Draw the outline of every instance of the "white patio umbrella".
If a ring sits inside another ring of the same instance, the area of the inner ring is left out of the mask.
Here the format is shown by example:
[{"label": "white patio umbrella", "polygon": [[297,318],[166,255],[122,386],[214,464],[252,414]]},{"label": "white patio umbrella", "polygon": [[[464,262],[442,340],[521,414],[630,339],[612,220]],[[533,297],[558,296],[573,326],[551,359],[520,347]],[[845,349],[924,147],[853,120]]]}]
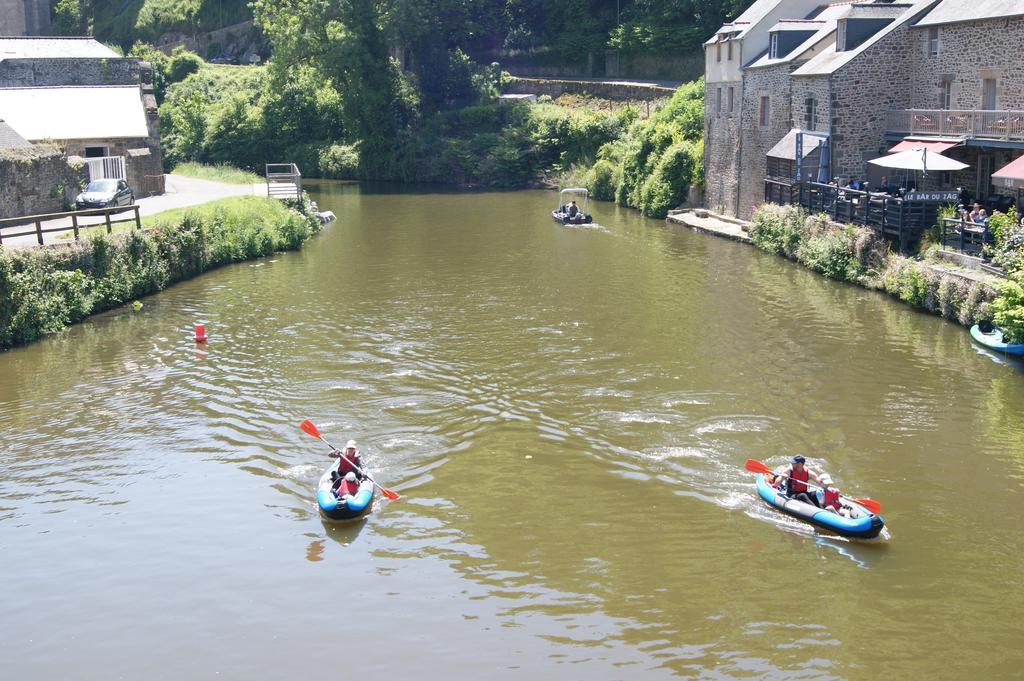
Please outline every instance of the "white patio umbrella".
[{"label": "white patio umbrella", "polygon": [[936,152],[930,152],[924,148],[917,148],[895,153],[868,161],[871,164],[883,167],[899,169],[921,171],[927,174],[928,171],[952,171],[967,168],[967,164],[951,159]]}]

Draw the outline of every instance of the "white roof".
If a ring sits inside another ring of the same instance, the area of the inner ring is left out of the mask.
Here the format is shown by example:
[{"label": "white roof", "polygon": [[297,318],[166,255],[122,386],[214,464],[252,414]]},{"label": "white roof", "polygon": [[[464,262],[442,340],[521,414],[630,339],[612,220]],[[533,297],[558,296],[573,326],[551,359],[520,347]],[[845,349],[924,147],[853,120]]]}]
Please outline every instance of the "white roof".
[{"label": "white roof", "polygon": [[139,86],[132,85],[122,86],[93,86],[14,88],[0,88],[0,116],[22,137],[31,141],[50,139],[62,140],[129,138],[143,138],[149,135]]},{"label": "white roof", "polygon": [[29,37],[0,37],[0,59],[9,58],[121,58],[117,53],[90,37]]},{"label": "white roof", "polygon": [[912,5],[897,5],[892,7],[903,9],[902,13],[889,24],[880,30],[863,43],[854,49],[837,52],[834,43],[793,72],[792,76],[813,75],[828,75],[834,73],[898,28],[914,18],[936,0],[914,0]]},{"label": "white roof", "polygon": [[1024,15],[1024,1],[1020,0],[943,0],[915,25],[920,27],[952,23],[968,22]]},{"label": "white roof", "polygon": [[[827,6],[819,12],[814,13],[814,20],[805,20],[799,23],[816,32],[782,58],[771,59],[767,50],[748,66],[750,68],[773,65],[790,62],[800,58],[835,33],[837,25],[837,19],[849,12],[849,5],[836,4]],[[787,25],[797,25],[792,21],[786,21]],[[779,22],[778,26],[784,22]]]}]

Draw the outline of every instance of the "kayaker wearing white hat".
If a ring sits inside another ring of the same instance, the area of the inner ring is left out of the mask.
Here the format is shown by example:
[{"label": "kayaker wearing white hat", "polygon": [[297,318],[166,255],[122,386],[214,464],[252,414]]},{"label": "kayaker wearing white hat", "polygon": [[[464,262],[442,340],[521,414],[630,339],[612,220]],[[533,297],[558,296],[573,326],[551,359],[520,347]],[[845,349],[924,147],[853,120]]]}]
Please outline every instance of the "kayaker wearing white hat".
[{"label": "kayaker wearing white hat", "polygon": [[333,479],[343,478],[350,472],[360,477],[363,466],[358,448],[357,443],[354,439],[350,439],[346,444],[342,451],[332,450],[331,457],[339,459],[337,473],[337,477],[332,476]]},{"label": "kayaker wearing white hat", "polygon": [[826,473],[822,475],[820,479],[823,490],[823,500],[822,507],[826,510],[831,511],[845,517],[850,517],[850,512],[849,508],[841,503],[839,489],[834,486],[831,476]]}]

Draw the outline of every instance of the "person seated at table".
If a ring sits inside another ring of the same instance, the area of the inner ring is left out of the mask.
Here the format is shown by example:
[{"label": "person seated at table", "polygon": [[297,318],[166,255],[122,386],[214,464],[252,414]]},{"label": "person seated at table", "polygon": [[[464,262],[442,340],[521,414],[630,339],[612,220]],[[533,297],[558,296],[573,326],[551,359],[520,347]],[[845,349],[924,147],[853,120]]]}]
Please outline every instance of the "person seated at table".
[{"label": "person seated at table", "polygon": [[849,185],[849,188],[853,190],[860,190],[862,186],[862,183],[858,180],[852,180]]},{"label": "person seated at table", "polygon": [[988,225],[989,217],[987,212],[984,208],[980,209],[978,217],[974,220],[978,224]]},{"label": "person seated at table", "polygon": [[878,186],[878,191],[883,193],[890,194],[894,193],[895,187],[889,180],[887,176],[882,176],[880,182]]},{"label": "person seated at table", "polygon": [[975,223],[980,222],[980,218],[984,211],[983,210],[980,203],[974,202],[971,210],[968,215],[970,221]]},{"label": "person seated at table", "polygon": [[959,216],[962,223],[973,222],[970,213],[963,204],[958,206]]}]

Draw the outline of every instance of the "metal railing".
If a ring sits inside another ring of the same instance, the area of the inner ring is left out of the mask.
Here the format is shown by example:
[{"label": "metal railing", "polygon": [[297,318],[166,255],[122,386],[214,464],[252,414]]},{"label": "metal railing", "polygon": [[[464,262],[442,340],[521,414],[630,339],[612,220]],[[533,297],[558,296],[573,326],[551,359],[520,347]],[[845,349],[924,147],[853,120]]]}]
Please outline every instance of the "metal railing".
[{"label": "metal railing", "polygon": [[302,177],[297,165],[293,163],[278,163],[276,164],[265,164],[265,174],[267,186],[267,193],[269,197],[302,199]]},{"label": "metal railing", "polygon": [[124,156],[107,156],[105,157],[90,157],[84,159],[89,169],[90,180],[107,179],[125,179],[126,177]]},{"label": "metal railing", "polygon": [[886,119],[886,129],[890,132],[911,135],[957,137],[1002,140],[1024,141],[1024,111],[912,109],[908,110],[889,110]]},{"label": "metal railing", "polygon": [[[107,234],[112,234],[113,225],[130,222],[135,222],[134,230],[142,228],[138,204],[133,205],[15,217],[0,219],[0,245],[4,239],[9,240],[18,237],[36,235],[38,244],[44,246],[44,234],[73,231],[75,240],[79,240],[81,229],[105,226]],[[3,233],[2,228],[9,227],[28,226],[35,225],[32,229],[25,231]],[[112,220],[112,216],[130,212],[134,213],[129,217]],[[66,218],[70,218],[70,224],[60,225],[54,223]],[[91,221],[82,219],[92,216],[100,216],[103,220]]]},{"label": "metal railing", "polygon": [[942,233],[942,247],[952,248],[966,254],[981,257],[985,246],[994,244],[994,236],[988,227],[987,223],[974,223],[966,220],[955,218],[942,218],[940,225]]}]

